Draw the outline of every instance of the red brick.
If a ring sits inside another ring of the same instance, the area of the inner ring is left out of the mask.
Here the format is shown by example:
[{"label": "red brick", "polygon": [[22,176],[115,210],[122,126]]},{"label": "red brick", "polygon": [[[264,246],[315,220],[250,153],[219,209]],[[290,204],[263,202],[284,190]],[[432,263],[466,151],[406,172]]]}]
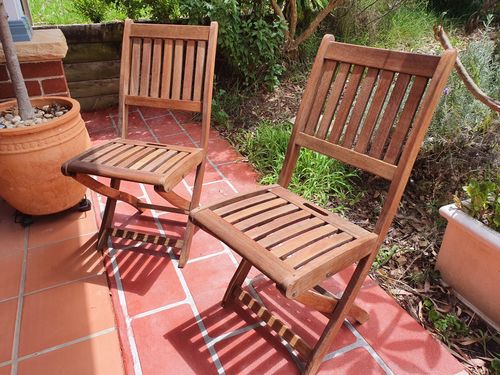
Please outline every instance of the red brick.
[{"label": "red brick", "polygon": [[68,89],[66,81],[64,77],[57,77],[59,78],[54,78],[42,80],[42,85],[44,94],[62,93],[68,91]]},{"label": "red brick", "polygon": [[10,79],[8,73],[7,74],[7,69],[5,64],[0,64],[0,82],[3,81],[8,81]]},{"label": "red brick", "polygon": [[39,81],[35,80],[31,80],[33,81],[25,81],[28,90],[28,94],[30,97],[35,96],[41,96],[42,94],[42,92]]},{"label": "red brick", "polygon": [[14,97],[14,91],[11,82],[1,82],[0,85],[0,99],[3,99],[10,98]]},{"label": "red brick", "polygon": [[63,68],[61,60],[57,61],[33,62],[22,63],[21,68],[23,75],[25,79],[34,78],[48,77],[57,76],[61,76],[65,74]]}]

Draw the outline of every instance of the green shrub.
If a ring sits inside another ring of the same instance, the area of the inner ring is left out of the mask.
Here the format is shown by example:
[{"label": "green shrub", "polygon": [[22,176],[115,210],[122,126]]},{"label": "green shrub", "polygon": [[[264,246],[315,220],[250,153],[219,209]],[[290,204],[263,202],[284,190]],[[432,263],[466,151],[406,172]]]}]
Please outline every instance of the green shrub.
[{"label": "green shrub", "polygon": [[88,18],[94,23],[98,23],[103,21],[108,8],[108,3],[104,0],[73,0],[74,7],[79,13]]},{"label": "green shrub", "polygon": [[[442,99],[437,109],[430,128],[427,142],[431,147],[448,143],[455,143],[459,140],[468,138],[471,133],[487,129],[499,116],[486,106],[473,97],[467,89],[458,75],[453,71],[449,80]],[[473,79],[482,90],[492,97],[500,97],[500,63],[499,56],[495,54],[495,43],[484,33],[481,39],[470,43],[465,51],[460,54],[460,59]]]},{"label": "green shrub", "polygon": [[460,208],[464,209],[470,215],[495,230],[500,230],[500,174],[494,179],[488,179],[481,181],[474,180],[464,187],[463,188],[469,200],[466,204],[463,205],[458,197],[454,197],[455,204]]},{"label": "green shrub", "polygon": [[282,45],[284,36],[283,31],[283,25],[275,17],[264,3],[260,2],[229,0],[216,0],[212,1],[196,0],[187,0],[182,3],[180,9],[181,13],[190,23],[197,24],[207,23],[212,20],[219,21],[218,52],[223,58],[225,65],[225,70],[229,69],[240,77],[245,85],[266,84],[269,88],[273,88],[279,83],[278,78],[284,69],[280,63]]},{"label": "green shrub", "polygon": [[[298,194],[319,204],[325,206],[333,196],[339,201],[349,203],[354,197],[352,187],[348,179],[356,176],[356,172],[335,160],[310,150],[302,149],[290,185],[290,189]],[[242,132],[237,141],[237,147],[248,159],[262,176],[260,182],[264,184],[276,184],[283,165],[286,151],[291,132],[291,126],[286,124],[275,125],[265,122],[258,125],[255,130]],[[346,209],[342,204],[333,209],[341,212]]]}]

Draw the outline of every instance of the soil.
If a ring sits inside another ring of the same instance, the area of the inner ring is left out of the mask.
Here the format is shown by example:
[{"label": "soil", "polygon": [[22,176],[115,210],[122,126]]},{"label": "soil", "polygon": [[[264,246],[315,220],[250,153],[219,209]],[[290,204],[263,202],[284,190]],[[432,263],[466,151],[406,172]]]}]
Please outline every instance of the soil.
[{"label": "soil", "polygon": [[[381,250],[382,255],[388,254],[372,270],[371,275],[378,280],[382,287],[397,300],[399,304],[423,326],[448,347],[451,353],[463,363],[470,374],[495,374],[491,368],[491,360],[500,353],[500,335],[454,296],[452,290],[441,281],[439,272],[435,270],[436,258],[441,243],[446,221],[439,216],[438,207],[452,202],[454,194],[473,177],[477,177],[486,170],[500,170],[500,121],[496,121],[487,132],[479,134],[466,134],[454,143],[442,146],[423,147],[416,162],[391,229]],[[284,80],[276,91],[250,95],[242,101],[234,128],[250,128],[263,120],[279,122],[293,118],[296,114],[305,83],[305,76],[301,83],[289,78]],[[380,211],[388,184],[384,180],[368,175],[362,175],[352,181],[360,194],[358,203],[346,214],[350,220],[368,229],[372,229]],[[234,131],[226,130],[226,135],[231,139]],[[330,204],[335,205],[335,197]]]}]

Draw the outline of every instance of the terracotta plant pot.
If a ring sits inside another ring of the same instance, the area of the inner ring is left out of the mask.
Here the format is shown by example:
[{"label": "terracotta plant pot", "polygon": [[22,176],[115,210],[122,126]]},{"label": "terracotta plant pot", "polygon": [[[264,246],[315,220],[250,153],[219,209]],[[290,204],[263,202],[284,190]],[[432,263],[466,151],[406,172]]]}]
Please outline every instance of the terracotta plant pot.
[{"label": "terracotta plant pot", "polygon": [[448,222],[443,241],[437,260],[437,266],[444,281],[454,289],[458,297],[484,319],[497,329],[500,329],[500,234],[476,220],[457,208],[454,203],[440,208],[440,213]]},{"label": "terracotta plant pot", "polygon": [[[62,116],[42,125],[23,128],[5,129],[0,130],[0,196],[22,213],[34,215],[45,215],[62,211],[75,205],[84,197],[85,187],[68,177],[62,175],[60,168],[62,163],[90,147],[90,139],[80,114],[80,105],[76,100],[66,97],[46,97],[31,99],[32,104],[39,107],[56,102],[71,109]],[[0,112],[15,105],[15,100],[0,104]]]}]

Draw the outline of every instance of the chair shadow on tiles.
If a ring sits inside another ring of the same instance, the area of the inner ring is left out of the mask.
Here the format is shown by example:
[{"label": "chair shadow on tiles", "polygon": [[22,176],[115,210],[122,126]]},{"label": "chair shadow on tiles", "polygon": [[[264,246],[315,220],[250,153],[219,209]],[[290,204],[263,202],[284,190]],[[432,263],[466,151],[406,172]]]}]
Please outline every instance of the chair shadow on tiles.
[{"label": "chair shadow on tiles", "polygon": [[[376,342],[376,350],[389,369],[396,363],[401,372],[416,373],[424,373],[437,364],[435,343],[431,336],[422,334],[422,328],[380,288],[374,280],[368,278],[360,293],[358,302],[370,312],[371,319],[362,326],[352,322],[344,325],[328,353],[330,357],[322,367],[320,373],[330,373],[334,371],[351,374],[377,374],[386,372],[366,348]],[[280,338],[265,328],[252,312],[238,304],[234,304],[227,308],[223,308],[218,303],[198,312],[207,332],[208,345],[214,348],[226,374],[298,374],[304,364],[296,354],[290,357],[290,348],[280,344]],[[271,281],[260,274],[254,278],[246,288],[254,297],[258,296],[265,306],[302,337],[309,344],[317,341],[327,320],[328,319],[316,311],[304,308],[300,303],[288,300],[278,292]],[[167,332],[163,336],[182,356],[195,351],[198,357],[194,360],[197,368],[200,361],[208,364],[214,361],[200,332],[198,322],[193,318]],[[331,293],[337,294],[350,279],[347,271],[321,285]],[[431,359],[426,362],[412,361],[407,353],[422,352],[425,358]],[[389,315],[383,315],[389,310]]]}]

